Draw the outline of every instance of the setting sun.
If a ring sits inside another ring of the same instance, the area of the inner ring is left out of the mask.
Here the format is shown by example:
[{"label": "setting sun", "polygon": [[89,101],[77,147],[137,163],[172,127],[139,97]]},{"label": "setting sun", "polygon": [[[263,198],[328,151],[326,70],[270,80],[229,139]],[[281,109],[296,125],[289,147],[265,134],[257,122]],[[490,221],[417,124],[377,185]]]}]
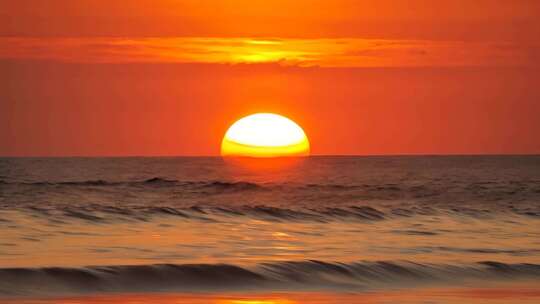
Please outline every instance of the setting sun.
[{"label": "setting sun", "polygon": [[247,116],[237,121],[229,127],[222,141],[221,148],[221,155],[226,156],[255,157],[275,157],[298,156],[307,156],[310,152],[310,145],[307,137],[301,127],[293,121],[283,116],[270,113],[259,113]]}]

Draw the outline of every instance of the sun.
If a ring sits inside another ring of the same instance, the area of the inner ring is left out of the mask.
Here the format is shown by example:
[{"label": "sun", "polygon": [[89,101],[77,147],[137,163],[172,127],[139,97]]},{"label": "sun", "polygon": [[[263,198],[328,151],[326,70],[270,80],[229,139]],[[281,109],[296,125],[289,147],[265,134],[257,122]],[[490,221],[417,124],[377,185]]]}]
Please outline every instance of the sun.
[{"label": "sun", "polygon": [[310,152],[310,146],[308,138],[300,126],[290,119],[280,115],[271,113],[257,113],[242,118],[229,127],[222,141],[221,148],[221,155],[226,156],[268,158],[276,157],[307,156]]}]

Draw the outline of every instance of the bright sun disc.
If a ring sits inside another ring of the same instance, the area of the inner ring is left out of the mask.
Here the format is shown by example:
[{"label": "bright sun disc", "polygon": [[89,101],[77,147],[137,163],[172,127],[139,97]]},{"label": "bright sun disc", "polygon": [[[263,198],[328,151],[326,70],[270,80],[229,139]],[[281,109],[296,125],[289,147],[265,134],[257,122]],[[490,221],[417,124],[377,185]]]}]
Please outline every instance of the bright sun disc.
[{"label": "bright sun disc", "polygon": [[221,155],[226,156],[253,157],[275,157],[298,156],[305,156],[309,155],[310,147],[308,139],[301,127],[290,119],[280,115],[269,113],[257,113],[245,117],[235,122],[227,131],[222,141],[221,150]]}]

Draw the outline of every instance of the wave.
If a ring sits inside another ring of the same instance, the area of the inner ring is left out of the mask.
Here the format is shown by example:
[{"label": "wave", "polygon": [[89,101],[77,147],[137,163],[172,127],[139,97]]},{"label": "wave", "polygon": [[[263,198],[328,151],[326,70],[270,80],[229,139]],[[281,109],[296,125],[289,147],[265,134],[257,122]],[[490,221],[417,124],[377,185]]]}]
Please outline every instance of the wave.
[{"label": "wave", "polygon": [[420,216],[455,215],[482,219],[502,215],[516,215],[540,219],[540,190],[538,181],[507,183],[489,182],[470,182],[457,185],[428,183],[421,185],[385,183],[380,185],[364,184],[359,185],[322,183],[291,184],[214,180],[203,181],[170,179],[161,177],[153,177],[144,180],[124,181],[93,180],[49,182],[17,182],[0,180],[0,209],[22,209],[45,210],[59,215],[93,221],[104,221],[111,216],[133,217],[137,219],[146,219],[151,216],[167,215],[206,220],[216,216],[243,216],[282,221],[312,221],[323,222],[340,220],[365,221],[378,221],[395,218]]},{"label": "wave", "polygon": [[[504,208],[491,210],[468,208],[435,208],[427,206],[413,206],[396,208],[380,207],[374,207],[366,205],[356,205],[344,207],[308,208],[304,207],[290,208],[256,205],[225,206],[215,205],[194,205],[186,207],[176,207],[165,205],[146,206],[142,205],[126,205],[84,204],[80,205],[68,204],[41,204],[35,205],[21,206],[15,210],[45,219],[66,220],[72,219],[103,223],[126,220],[147,221],[165,216],[186,220],[213,222],[227,221],[233,218],[247,218],[275,222],[318,222],[322,223],[343,221],[352,222],[375,223],[381,221],[419,216],[446,216],[465,217],[481,219],[490,218],[495,218],[500,215],[510,216],[509,211],[514,215],[534,219],[540,218],[540,213],[536,212],[518,209],[508,209]],[[400,233],[423,235],[435,235],[435,232],[417,231],[411,230]]]},{"label": "wave", "polygon": [[[253,206],[231,206],[227,207],[215,206],[201,206],[197,205],[188,207],[154,206],[117,206],[94,204],[80,206],[72,205],[27,206],[15,210],[35,216],[56,221],[77,220],[100,223],[113,223],[119,221],[148,221],[162,217],[176,217],[181,220],[188,220],[208,222],[216,222],[227,221],[233,218],[246,218],[274,222],[317,222],[321,223],[334,222],[355,222],[372,223],[405,217],[432,215],[433,216],[448,215],[485,218],[487,213],[482,210],[464,213],[448,210],[416,207],[408,209],[399,208],[399,212],[394,209],[385,209],[366,206],[352,206],[339,208],[297,209],[281,208],[261,205]],[[415,230],[396,232],[400,233],[422,235],[436,235],[436,232],[416,231]],[[537,213],[516,213],[516,215],[532,218],[539,218]]]},{"label": "wave", "polygon": [[116,191],[137,191],[143,189],[151,190],[161,188],[175,190],[184,190],[203,195],[252,191],[273,191],[279,194],[287,193],[307,199],[316,195],[330,200],[337,195],[344,198],[353,198],[361,200],[426,200],[444,202],[458,202],[462,203],[475,202],[517,202],[524,201],[535,202],[540,196],[540,181],[502,182],[442,182],[430,181],[423,184],[415,184],[404,182],[400,184],[391,183],[371,184],[292,183],[260,183],[245,181],[202,180],[202,181],[169,179],[161,177],[153,177],[142,180],[116,181],[101,180],[65,181],[53,182],[49,181],[23,182],[0,180],[0,187],[4,189],[18,189],[25,186],[46,191],[70,189],[77,191],[92,190],[103,188],[112,188]]},{"label": "wave", "polygon": [[181,181],[173,179],[169,179],[158,177],[154,177],[141,181],[114,181],[96,180],[74,181],[48,182],[8,182],[0,179],[0,185],[9,185],[16,186],[20,185],[33,186],[71,186],[75,187],[94,186],[100,186],[104,187],[111,186],[159,186],[197,187],[202,189],[206,188],[210,189],[235,190],[246,190],[261,189],[265,186],[255,183],[240,181],[236,182],[218,181]]},{"label": "wave", "polygon": [[115,206],[94,204],[79,206],[66,205],[62,206],[29,206],[23,209],[35,215],[47,218],[54,218],[58,219],[61,217],[78,219],[97,222],[103,222],[124,219],[147,220],[152,217],[161,216],[173,216],[185,219],[211,221],[217,221],[232,217],[245,217],[271,221],[286,222],[325,222],[342,220],[367,222],[384,220],[394,216],[369,206],[352,206],[344,208],[328,208],[299,210],[261,205],[251,206],[231,206],[227,207],[213,206],[194,206],[177,208],[168,206]]},{"label": "wave", "polygon": [[423,184],[413,184],[405,182],[398,184],[392,183],[368,184],[294,183],[259,183],[244,181],[205,180],[200,181],[169,179],[161,177],[154,177],[143,180],[127,181],[88,180],[82,181],[62,181],[54,182],[48,181],[26,182],[19,182],[0,180],[0,187],[5,188],[24,186],[55,189],[59,187],[83,190],[89,187],[96,188],[119,187],[118,191],[138,190],[145,187],[149,189],[162,188],[169,188],[173,190],[182,190],[193,191],[200,194],[214,194],[265,190],[283,193],[290,193],[308,198],[314,194],[321,195],[326,194],[328,199],[336,195],[352,197],[363,200],[430,200],[452,202],[488,201],[492,202],[509,201],[517,202],[526,200],[535,202],[540,196],[540,181],[500,182],[457,182],[450,183],[430,181]]},{"label": "wave", "polygon": [[48,267],[44,268],[8,268],[0,269],[0,296],[78,294],[101,292],[155,292],[164,291],[273,290],[318,290],[322,289],[355,291],[390,288],[422,287],[440,284],[451,285],[471,284],[489,281],[539,280],[540,276],[540,264],[508,264],[490,261],[466,265],[432,264],[424,264],[408,262],[379,262],[333,263],[311,260],[301,261],[264,263],[250,267],[242,267],[224,264],[187,264],[181,265],[167,264],[124,266],[94,266],[75,268]]}]

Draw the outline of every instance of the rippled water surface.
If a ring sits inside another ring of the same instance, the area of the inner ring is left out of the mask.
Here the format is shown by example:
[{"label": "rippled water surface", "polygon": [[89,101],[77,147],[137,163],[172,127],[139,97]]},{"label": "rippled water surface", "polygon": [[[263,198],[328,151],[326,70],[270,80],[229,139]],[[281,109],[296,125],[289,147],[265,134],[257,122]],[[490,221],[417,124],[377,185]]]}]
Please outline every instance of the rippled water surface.
[{"label": "rippled water surface", "polygon": [[466,286],[510,282],[540,282],[540,156],[480,156],[426,157],[313,157],[288,163],[231,163],[218,158],[0,158],[0,296],[90,294],[102,292],[258,290],[262,291],[315,290],[365,291],[415,287]]}]

